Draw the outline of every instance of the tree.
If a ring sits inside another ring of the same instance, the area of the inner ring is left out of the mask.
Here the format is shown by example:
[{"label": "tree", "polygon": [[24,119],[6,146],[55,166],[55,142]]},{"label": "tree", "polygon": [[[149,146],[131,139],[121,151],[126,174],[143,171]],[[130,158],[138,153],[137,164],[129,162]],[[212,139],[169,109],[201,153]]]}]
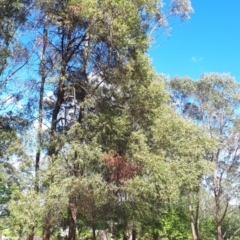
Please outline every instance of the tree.
[{"label": "tree", "polygon": [[[157,1],[146,3],[141,2],[133,3],[134,2],[102,1],[98,4],[90,0],[87,9],[81,1],[67,2],[55,2],[51,3],[46,9],[42,4],[41,7],[46,15],[50,16],[50,26],[59,28],[52,31],[54,35],[50,36],[51,48],[59,58],[58,62],[51,61],[59,76],[55,96],[56,101],[52,109],[51,124],[51,142],[49,148],[49,156],[55,156],[58,152],[54,139],[56,139],[56,134],[59,130],[68,126],[66,115],[59,118],[61,111],[66,111],[67,108],[66,103],[70,103],[72,109],[76,109],[76,103],[83,103],[85,99],[93,96],[98,97],[97,93],[100,85],[105,85],[103,94],[94,104],[92,111],[100,112],[105,109],[108,105],[114,107],[121,107],[121,101],[125,101],[129,97],[125,94],[127,88],[136,81],[140,82],[147,73],[147,69],[139,70],[146,61],[142,55],[145,52],[148,45],[148,41],[146,33],[150,30],[150,24],[155,14],[161,12],[156,8]],[[81,123],[83,123],[84,108],[79,110],[74,110],[74,117]],[[109,152],[115,142],[106,141],[104,145]],[[98,79],[95,85],[91,80],[90,75],[95,75]],[[108,117],[112,114],[117,114],[118,110],[109,111]],[[116,99],[115,103],[107,99],[113,97]],[[142,85],[148,84],[151,80],[143,81]],[[136,74],[137,70],[144,75]],[[141,14],[135,14],[139,9]],[[118,94],[116,90],[123,93]],[[114,136],[112,132],[110,136]]]},{"label": "tree", "polygon": [[10,214],[9,207],[9,202],[11,199],[13,193],[17,187],[19,180],[19,174],[12,160],[13,158],[17,160],[21,159],[24,155],[24,151],[21,150],[21,143],[20,139],[18,135],[20,133],[24,123],[22,120],[17,117],[9,117],[5,116],[5,117],[1,116],[0,119],[0,162],[0,167],[1,171],[0,178],[0,228],[1,230],[9,226],[8,218]]},{"label": "tree", "polygon": [[[47,240],[64,224],[69,227],[69,239],[75,240],[79,222],[92,229],[92,238],[96,240],[96,229],[115,226],[126,240],[129,230],[135,240],[141,226],[145,223],[141,215],[141,210],[148,212],[150,220],[157,216],[159,221],[167,200],[177,199],[181,191],[188,192],[197,185],[205,169],[205,163],[202,156],[211,144],[193,125],[179,118],[167,105],[168,99],[163,82],[154,72],[148,58],[145,54],[149,45],[149,37],[167,16],[180,15],[186,19],[192,10],[190,1],[173,1],[168,13],[163,12],[162,1],[111,1],[107,0],[95,1],[44,1],[32,1],[31,15],[26,25],[33,30],[30,34],[37,50],[41,51],[41,56],[37,53],[31,60],[36,59],[37,65],[34,70],[38,71],[41,85],[38,92],[34,89],[32,94],[39,94],[39,113],[37,117],[39,123],[35,163],[37,180],[29,186],[35,185],[36,192],[27,186],[22,193],[17,192],[11,203],[12,219],[21,230],[31,238],[39,227],[43,227],[43,239]],[[15,203],[25,210],[29,202],[28,195],[38,200],[29,208],[29,215],[20,213]],[[49,89],[54,95],[50,100],[43,97]],[[42,134],[43,118],[49,128]],[[47,164],[40,160],[40,154],[47,156]],[[191,151],[186,148],[190,140],[192,145]],[[31,116],[36,115],[36,110],[32,110]],[[35,106],[33,101],[28,106]],[[31,221],[31,216],[37,216]]]},{"label": "tree", "polygon": [[240,96],[239,93],[239,85],[229,74],[211,74],[203,74],[199,81],[194,81],[188,78],[175,78],[170,83],[171,90],[173,98],[177,111],[183,116],[190,119],[202,128],[206,135],[217,141],[217,149],[205,156],[207,160],[212,163],[214,167],[214,173],[205,176],[203,182],[207,189],[214,198],[215,205],[214,206],[215,211],[214,216],[216,225],[217,239],[222,240],[224,235],[222,228],[224,220],[229,213],[229,209],[231,201],[238,202],[238,188],[239,184],[236,180],[238,175],[239,155],[239,138],[238,129],[239,115],[238,113]]},{"label": "tree", "polygon": [[[130,108],[128,100],[117,112],[118,114],[111,113],[116,109],[103,107],[99,114],[89,111],[85,113],[83,119],[84,125],[76,124],[71,127],[65,139],[65,147],[60,150],[58,156],[54,160],[48,174],[47,183],[51,178],[63,198],[71,197],[71,214],[77,226],[78,215],[85,219],[85,224],[92,228],[94,233],[96,228],[115,226],[112,233],[117,229],[125,239],[129,231],[136,235],[140,233],[137,226],[146,224],[147,219],[157,218],[161,223],[161,213],[166,207],[164,202],[177,199],[181,191],[188,191],[196,186],[205,168],[202,154],[209,143],[192,124],[188,124],[177,116],[166,104],[163,100],[166,96],[164,92],[162,81],[159,80],[158,84],[154,83],[145,88],[143,94],[136,94]],[[186,147],[190,140],[194,151],[189,151]],[[138,113],[132,111],[140,101]],[[90,109],[92,105],[88,102],[85,109]],[[142,212],[147,213],[148,217],[142,218]],[[142,118],[138,118],[135,114],[141,114]],[[66,182],[66,190],[62,189]],[[109,104],[116,103],[109,100]],[[93,240],[97,236],[93,234]],[[175,136],[173,139],[168,136]],[[175,179],[171,178],[174,174]]]}]

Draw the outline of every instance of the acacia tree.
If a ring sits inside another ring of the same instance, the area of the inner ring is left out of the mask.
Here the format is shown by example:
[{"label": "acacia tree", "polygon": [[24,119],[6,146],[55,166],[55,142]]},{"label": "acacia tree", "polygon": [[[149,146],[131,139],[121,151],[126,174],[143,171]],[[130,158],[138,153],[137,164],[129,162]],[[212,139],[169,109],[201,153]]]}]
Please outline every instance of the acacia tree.
[{"label": "acacia tree", "polygon": [[216,226],[216,235],[218,240],[222,240],[226,234],[222,230],[224,220],[231,211],[229,210],[230,202],[232,201],[238,204],[238,188],[239,184],[237,180],[239,161],[239,136],[238,131],[240,94],[239,96],[239,84],[230,76],[226,74],[211,74],[203,74],[198,81],[194,81],[188,78],[174,78],[170,83],[171,90],[174,102],[177,110],[182,116],[193,120],[193,122],[201,127],[206,135],[217,141],[217,146],[216,150],[206,155],[206,159],[214,165],[214,173],[205,176],[202,183],[206,186],[206,191],[210,191],[214,199],[214,214]]}]

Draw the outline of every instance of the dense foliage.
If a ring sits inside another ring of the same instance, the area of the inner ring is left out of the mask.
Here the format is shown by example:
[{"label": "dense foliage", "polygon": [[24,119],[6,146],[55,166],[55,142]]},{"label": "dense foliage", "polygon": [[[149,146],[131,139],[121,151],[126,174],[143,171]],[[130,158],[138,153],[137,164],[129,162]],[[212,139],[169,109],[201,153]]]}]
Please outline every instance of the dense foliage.
[{"label": "dense foliage", "polygon": [[1,111],[0,122],[0,169],[0,226],[8,236],[32,239],[37,236],[45,240],[66,238],[70,240],[83,239],[162,239],[237,239],[240,232],[238,226],[238,173],[238,121],[239,85],[230,76],[215,74],[203,75],[199,81],[188,79],[173,79],[169,82],[155,72],[146,53],[152,39],[159,28],[166,27],[172,16],[188,20],[193,10],[189,0],[173,0],[166,5],[160,0],[31,0],[0,0],[0,87],[2,91],[0,107]]}]

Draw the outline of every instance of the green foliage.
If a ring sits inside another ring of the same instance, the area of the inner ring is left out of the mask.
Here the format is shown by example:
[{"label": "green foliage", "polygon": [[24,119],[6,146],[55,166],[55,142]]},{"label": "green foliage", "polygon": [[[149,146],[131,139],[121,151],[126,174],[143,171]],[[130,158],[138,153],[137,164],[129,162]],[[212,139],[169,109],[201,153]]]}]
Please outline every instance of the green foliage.
[{"label": "green foliage", "polygon": [[25,22],[26,18],[28,5],[30,1],[28,0],[0,0],[0,27],[1,31],[0,36],[0,76],[7,65],[7,57],[9,57],[10,53],[10,45],[13,40],[15,32],[18,27]]},{"label": "green foliage", "polygon": [[10,159],[13,158],[18,159],[21,155],[20,145],[20,140],[17,134],[17,130],[15,125],[6,117],[1,117],[0,120],[0,173],[0,222],[1,228],[8,226],[7,219],[9,215],[9,211],[8,204],[11,198],[13,193],[17,187],[18,182],[19,180],[19,176],[17,171],[15,167]]},{"label": "green foliage", "polygon": [[41,226],[42,222],[41,216],[43,209],[43,203],[44,199],[41,195],[37,195],[36,192],[32,191],[22,192],[17,189],[13,192],[11,200],[9,204],[9,209],[11,214],[9,219],[8,222],[10,228],[13,235],[18,236],[20,237],[25,235],[26,234],[31,233],[32,229]]},{"label": "green foliage", "polygon": [[17,139],[16,132],[10,125],[9,123],[9,119],[7,118],[1,117],[0,122],[0,146],[1,144],[0,156],[1,160],[3,158],[7,151],[9,151],[10,146],[12,146],[12,143]]},{"label": "green foliage", "polygon": [[161,224],[161,230],[159,235],[163,237],[167,237],[171,239],[186,239],[191,239],[191,235],[189,227],[188,219],[188,215],[186,211],[180,207],[178,207],[174,209],[170,208],[165,212],[161,215],[160,226]]},{"label": "green foliage", "polygon": [[[216,142],[216,147],[214,148],[205,155],[205,159],[213,164],[214,170],[212,174],[208,174],[204,179],[203,183],[206,187],[206,191],[214,197],[211,200],[212,214],[203,220],[203,230],[209,221],[215,221],[215,234],[222,238],[224,234],[223,231],[228,232],[224,228],[224,223],[229,213],[231,216],[230,204],[231,200],[236,201],[239,189],[239,182],[234,179],[238,174],[239,158],[238,154],[239,144],[238,128],[240,95],[240,85],[228,74],[210,73],[212,74],[203,74],[198,81],[194,81],[188,78],[181,79],[177,78],[173,79],[169,84],[171,88],[172,95],[177,112],[185,118],[188,118],[201,128],[204,133]],[[208,236],[204,234],[203,240]]]},{"label": "green foliage", "polygon": [[211,216],[207,216],[209,217],[206,217],[202,219],[200,225],[201,223],[200,228],[200,239],[211,239],[215,238],[216,234],[215,225],[215,219]]},{"label": "green foliage", "polygon": [[[186,213],[180,208],[171,208],[166,202],[176,202],[181,194],[187,194],[197,188],[203,174],[212,167],[205,161],[205,157],[211,150],[215,142],[208,138],[194,125],[178,116],[169,105],[170,98],[166,92],[164,80],[155,73],[146,54],[153,31],[166,20],[162,1],[156,0],[147,1],[105,0],[96,1],[91,0],[53,1],[32,1],[31,16],[27,21],[29,29],[37,29],[37,33],[30,32],[30,39],[35,45],[39,66],[35,67],[42,83],[46,81],[47,88],[42,90],[42,95],[47,94],[46,89],[53,91],[54,99],[39,99],[39,106],[43,104],[42,113],[49,128],[44,132],[38,128],[39,132],[36,149],[41,150],[40,168],[35,167],[36,180],[29,176],[23,181],[19,181],[20,187],[13,192],[9,207],[10,213],[9,224],[15,235],[21,237],[30,236],[42,228],[46,239],[58,234],[61,228],[69,227],[69,233],[78,227],[80,236],[88,237],[91,228],[94,236],[94,230],[109,229],[116,235],[125,236],[130,230],[142,231],[142,236],[148,233],[152,236],[158,234],[177,239],[189,239]],[[192,10],[190,1],[171,1],[169,16],[175,14],[187,19]],[[16,10],[14,16],[24,12],[27,4],[14,5],[18,1],[11,1],[11,9]],[[28,162],[29,157],[23,156],[30,176],[33,172],[33,164]],[[4,135],[7,149],[8,139],[14,136]],[[26,152],[33,152],[30,147]],[[38,189],[34,187],[37,180]],[[37,115],[33,110],[32,115]]]},{"label": "green foliage", "polygon": [[[6,218],[9,214],[8,203],[11,198],[11,196],[16,187],[17,186],[13,185],[6,184],[6,182],[2,180],[4,179],[0,179],[0,207],[1,211],[0,220],[0,225],[5,224],[2,222],[2,218]],[[3,168],[2,170],[4,170]]]}]

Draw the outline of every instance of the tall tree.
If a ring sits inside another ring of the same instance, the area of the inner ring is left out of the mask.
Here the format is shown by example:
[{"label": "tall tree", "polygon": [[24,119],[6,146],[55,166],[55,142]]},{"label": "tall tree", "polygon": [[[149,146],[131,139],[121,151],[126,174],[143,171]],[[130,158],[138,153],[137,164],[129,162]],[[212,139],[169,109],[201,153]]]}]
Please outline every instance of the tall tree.
[{"label": "tall tree", "polygon": [[[43,225],[43,239],[48,240],[64,220],[69,228],[69,239],[75,240],[80,216],[85,225],[92,228],[93,239],[97,238],[95,229],[110,223],[114,226],[119,218],[118,226],[126,240],[128,229],[132,230],[133,238],[136,238],[137,226],[142,223],[140,208],[151,205],[151,210],[156,206],[160,208],[166,199],[176,197],[182,187],[187,192],[185,184],[189,183],[191,187],[195,186],[204,169],[202,154],[205,150],[205,139],[193,125],[184,122],[165,104],[168,100],[162,81],[155,74],[145,54],[150,42],[149,38],[158,26],[162,24],[167,17],[176,14],[186,19],[192,11],[190,1],[182,0],[173,0],[168,13],[163,12],[162,1],[119,1],[115,0],[87,1],[51,1],[34,1],[28,24],[35,30],[36,35],[31,31],[30,35],[42,53],[37,61],[41,83],[39,99],[39,115],[38,144],[36,157],[37,187],[38,193],[24,189],[39,200],[29,210],[30,215],[22,216],[12,202],[12,216],[25,232],[33,236],[33,229]],[[29,202],[24,193],[16,192],[15,200],[24,210]],[[39,165],[41,147],[44,147],[48,160],[47,164]],[[47,123],[49,129],[43,137],[41,129],[43,118]],[[47,93],[47,88],[54,94],[51,100],[44,99],[43,95]],[[183,139],[188,139],[192,142],[194,151],[186,151],[188,141]],[[198,172],[188,181],[188,177],[192,174],[192,168]],[[115,215],[107,211],[106,217],[102,212],[112,208]],[[32,223],[30,219],[36,209],[36,217]],[[135,190],[144,188],[144,192],[140,194]],[[177,175],[176,181],[171,178],[173,174]],[[119,216],[121,211],[125,211],[124,217]],[[152,202],[148,200],[147,194],[153,198]],[[180,165],[186,167],[180,171]],[[195,162],[190,161],[194,155]],[[47,139],[47,144],[42,142]]]},{"label": "tall tree", "polygon": [[[40,7],[50,18],[50,25],[53,29],[50,39],[52,51],[59,61],[51,61],[58,76],[55,94],[55,103],[52,110],[51,123],[51,140],[49,150],[49,156],[54,157],[58,152],[56,142],[56,133],[69,125],[66,114],[61,117],[61,112],[69,112],[69,108],[76,109],[76,103],[83,103],[86,98],[94,96],[99,97],[96,93],[100,85],[105,85],[105,91],[99,100],[95,102],[92,110],[101,112],[106,106],[108,98],[116,97],[116,106],[121,107],[122,103],[118,106],[118,102],[123,101],[128,98],[126,89],[132,84],[143,81],[142,85],[150,84],[151,79],[146,79],[147,69],[139,70],[145,60],[142,55],[146,51],[148,44],[147,34],[151,27],[153,21],[160,23],[159,19],[155,17],[163,12],[158,7],[159,1],[146,2],[112,1],[89,2],[87,8],[82,1],[65,1],[48,3],[47,8],[42,3]],[[190,9],[181,8],[182,5],[180,1],[174,1],[173,13],[183,13],[182,10],[189,15]],[[73,117],[83,124],[84,108],[74,111]],[[114,142],[105,142],[106,150],[111,148]],[[90,76],[97,75],[97,81],[94,85]],[[142,72],[142,76],[136,74],[137,70]],[[110,111],[110,116],[118,111]],[[117,90],[123,93],[117,95]],[[74,206],[72,202],[69,206]],[[114,148],[122,147],[121,145]],[[47,238],[50,234],[46,234]]]},{"label": "tall tree", "polygon": [[214,214],[216,226],[216,236],[218,240],[222,240],[224,235],[222,228],[224,220],[228,214],[231,201],[238,202],[238,188],[239,184],[237,180],[239,161],[239,136],[238,132],[239,120],[240,86],[229,74],[216,74],[203,74],[198,81],[194,81],[188,78],[175,78],[170,83],[173,98],[177,111],[183,116],[192,120],[203,129],[206,135],[217,141],[217,146],[216,150],[206,155],[206,159],[214,165],[214,173],[205,176],[203,182],[207,189],[214,196],[215,206],[214,205],[215,212]]}]

